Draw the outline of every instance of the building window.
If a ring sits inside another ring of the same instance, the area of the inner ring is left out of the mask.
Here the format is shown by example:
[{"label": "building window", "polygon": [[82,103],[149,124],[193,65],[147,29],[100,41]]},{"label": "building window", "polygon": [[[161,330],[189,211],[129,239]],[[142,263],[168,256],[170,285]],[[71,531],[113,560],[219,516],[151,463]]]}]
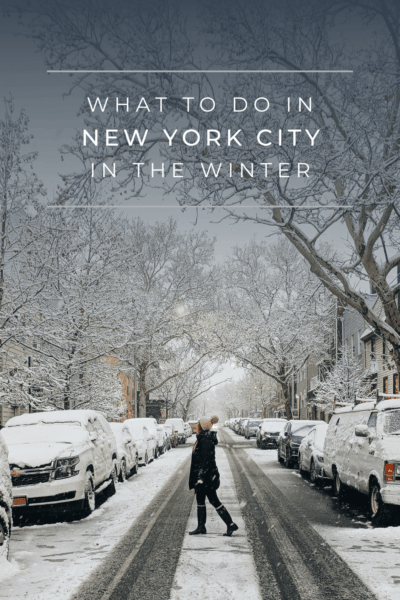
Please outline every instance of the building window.
[{"label": "building window", "polygon": [[362,343],[361,338],[362,332],[361,328],[358,332],[358,354],[360,355],[362,352]]},{"label": "building window", "polygon": [[399,394],[399,374],[394,374],[393,377],[393,393],[395,394]]},{"label": "building window", "polygon": [[127,376],[127,388],[126,395],[129,396],[130,392],[129,386],[130,380],[129,376],[128,378]]},{"label": "building window", "polygon": [[389,385],[388,377],[384,377],[383,380],[383,392],[384,394],[388,394],[389,392]]},{"label": "building window", "polygon": [[375,338],[374,339],[372,336],[370,345],[371,347],[371,360],[375,360]]},{"label": "building window", "polygon": [[382,338],[382,357],[385,362],[387,358],[386,355],[386,342],[385,338]]},{"label": "building window", "polygon": [[351,335],[351,347],[352,355],[354,356],[355,354],[355,350],[354,335]]}]

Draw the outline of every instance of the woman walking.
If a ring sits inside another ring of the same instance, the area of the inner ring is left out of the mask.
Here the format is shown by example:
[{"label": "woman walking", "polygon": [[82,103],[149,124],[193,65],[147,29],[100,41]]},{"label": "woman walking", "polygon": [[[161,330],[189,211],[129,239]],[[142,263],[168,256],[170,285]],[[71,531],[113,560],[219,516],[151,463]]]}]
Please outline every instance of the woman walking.
[{"label": "woman walking", "polygon": [[220,485],[220,478],[215,458],[215,447],[218,443],[217,437],[215,433],[211,431],[212,424],[219,421],[217,417],[212,417],[212,421],[207,419],[200,419],[197,425],[197,440],[193,449],[189,481],[189,489],[194,489],[196,494],[198,523],[197,528],[189,533],[191,535],[206,534],[206,509],[205,500],[207,496],[210,503],[216,510],[218,514],[227,526],[227,532],[223,535],[231,536],[234,531],[238,530],[238,526],[233,522],[229,513],[219,500],[216,491]]}]

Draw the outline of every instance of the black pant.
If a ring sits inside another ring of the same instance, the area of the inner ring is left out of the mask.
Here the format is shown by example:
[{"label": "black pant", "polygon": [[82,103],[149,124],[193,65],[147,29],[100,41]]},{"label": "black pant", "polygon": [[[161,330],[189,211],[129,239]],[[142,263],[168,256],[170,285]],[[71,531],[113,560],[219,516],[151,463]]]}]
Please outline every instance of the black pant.
[{"label": "black pant", "polygon": [[205,506],[205,502],[206,496],[213,507],[217,509],[221,507],[222,505],[217,495],[216,490],[212,489],[204,484],[198,484],[195,488],[197,504],[199,506]]}]

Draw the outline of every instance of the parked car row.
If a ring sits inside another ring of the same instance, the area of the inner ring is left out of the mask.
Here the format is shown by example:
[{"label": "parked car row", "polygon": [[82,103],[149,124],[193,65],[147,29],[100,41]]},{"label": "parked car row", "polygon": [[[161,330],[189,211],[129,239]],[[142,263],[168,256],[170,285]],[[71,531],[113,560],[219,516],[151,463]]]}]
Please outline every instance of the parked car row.
[{"label": "parked car row", "polygon": [[394,508],[400,505],[400,398],[373,402],[368,402],[336,409],[329,423],[310,421],[288,421],[284,427],[278,442],[278,460],[289,467],[297,463],[300,472],[303,476],[308,472],[311,481],[317,485],[331,485],[334,496],[340,497],[344,495],[349,488],[368,496],[371,520],[377,524],[389,522]]},{"label": "parked car row", "polygon": [[97,494],[103,491],[110,496],[116,493],[117,480],[123,481],[129,476],[137,473],[139,466],[146,465],[163,453],[187,439],[189,432],[182,419],[171,419],[164,425],[158,425],[154,418],[127,419],[122,423],[109,423],[101,413],[91,410],[66,410],[26,414],[10,419],[0,433],[0,555],[6,551],[11,530],[11,511],[16,518],[28,509],[41,511],[60,506],[65,510],[72,510],[86,516],[95,509]]}]

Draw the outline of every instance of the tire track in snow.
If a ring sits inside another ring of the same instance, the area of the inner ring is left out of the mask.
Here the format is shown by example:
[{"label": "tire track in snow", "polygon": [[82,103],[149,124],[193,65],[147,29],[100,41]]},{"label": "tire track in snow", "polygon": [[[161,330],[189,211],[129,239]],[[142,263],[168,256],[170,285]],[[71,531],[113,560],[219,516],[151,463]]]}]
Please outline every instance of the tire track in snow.
[{"label": "tire track in snow", "polygon": [[168,600],[170,593],[194,497],[188,488],[188,469],[190,461],[190,456],[182,465],[178,479],[171,479],[145,511],[107,558],[83,584],[70,599],[74,600]]},{"label": "tire track in snow", "polygon": [[[222,431],[222,436],[227,446],[227,454],[241,501],[246,503],[243,509],[243,514],[253,551],[260,582],[261,591],[264,600],[274,598],[281,600],[372,600],[377,598],[351,569],[324,541],[304,519],[283,494],[243,450],[231,449],[230,437]],[[270,593],[271,575],[274,589],[279,589],[275,595]]]}]

